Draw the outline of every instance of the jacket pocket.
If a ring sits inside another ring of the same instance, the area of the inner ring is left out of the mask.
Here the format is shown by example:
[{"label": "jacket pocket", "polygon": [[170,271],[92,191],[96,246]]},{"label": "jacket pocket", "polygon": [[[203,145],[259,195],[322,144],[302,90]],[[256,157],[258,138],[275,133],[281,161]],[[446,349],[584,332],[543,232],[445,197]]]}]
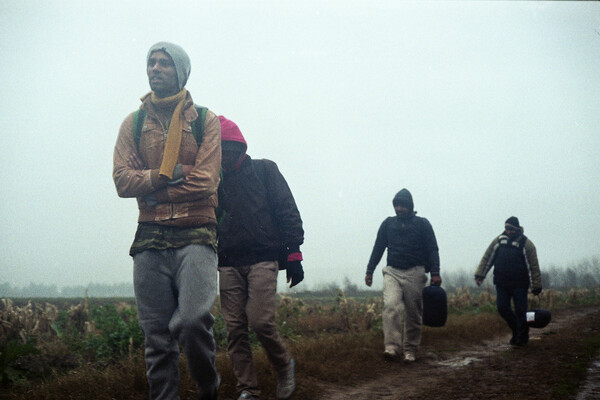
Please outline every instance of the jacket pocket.
[{"label": "jacket pocket", "polygon": [[180,163],[188,165],[194,165],[195,163],[199,147],[197,145],[190,126],[188,126],[183,128],[182,133],[182,138],[181,142],[179,158],[178,159]]},{"label": "jacket pocket", "polygon": [[164,150],[164,137],[161,126],[153,122],[149,122],[144,125],[139,145],[139,152],[145,162],[147,167],[151,169],[159,168],[162,161],[162,157]]}]

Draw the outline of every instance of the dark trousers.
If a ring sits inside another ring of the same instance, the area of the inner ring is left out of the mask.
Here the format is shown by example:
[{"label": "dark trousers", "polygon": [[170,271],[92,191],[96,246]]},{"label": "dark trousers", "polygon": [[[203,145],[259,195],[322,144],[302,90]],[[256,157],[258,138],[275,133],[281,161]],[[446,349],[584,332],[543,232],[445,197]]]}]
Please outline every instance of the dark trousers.
[{"label": "dark trousers", "polygon": [[[497,299],[497,308],[500,315],[507,323],[513,333],[513,338],[517,343],[526,344],[529,338],[529,326],[527,325],[526,316],[528,305],[527,300],[528,288],[512,288],[496,285]],[[514,312],[511,306],[511,298],[514,303]]]},{"label": "dark trousers", "polygon": [[253,360],[249,334],[249,326],[253,330],[264,349],[268,358],[279,376],[289,370],[291,357],[285,348],[276,323],[275,318],[277,308],[276,295],[278,270],[278,263],[274,261],[265,261],[253,265],[237,267],[231,267],[223,266],[219,267],[219,278],[221,309],[227,327],[228,349],[234,373],[236,377],[238,392],[246,391],[257,397],[260,395],[257,376]]}]

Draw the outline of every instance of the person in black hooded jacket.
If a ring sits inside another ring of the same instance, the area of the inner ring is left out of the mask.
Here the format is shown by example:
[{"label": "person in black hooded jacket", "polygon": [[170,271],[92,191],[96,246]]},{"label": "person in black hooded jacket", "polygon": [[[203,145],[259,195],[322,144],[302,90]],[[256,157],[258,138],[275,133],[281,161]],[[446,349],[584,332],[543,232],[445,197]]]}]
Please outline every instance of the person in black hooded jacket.
[{"label": "person in black hooded jacket", "polygon": [[300,246],[305,238],[301,218],[291,191],[275,162],[268,160],[254,160],[246,154],[247,145],[238,125],[220,115],[221,129],[223,178],[219,188],[218,233],[219,282],[221,309],[227,326],[228,349],[237,383],[239,399],[258,399],[260,394],[253,362],[248,330],[250,325],[258,338],[278,376],[277,399],[288,399],[295,390],[294,360],[286,350],[275,324],[277,277],[279,269],[286,269],[288,282],[291,288],[302,281],[304,276]]},{"label": "person in black hooded jacket", "polygon": [[[380,226],[367,268],[365,283],[370,287],[373,281],[373,273],[387,247],[387,266],[383,269],[384,283],[383,296],[384,300],[383,319],[384,341],[384,357],[389,360],[397,360],[403,351],[405,363],[414,361],[420,344],[421,336],[423,307],[422,292],[427,282],[426,272],[431,274],[431,285],[441,286],[439,251],[433,228],[427,219],[416,216],[411,193],[407,189],[403,189],[394,196],[393,205],[397,216],[386,218]],[[404,327],[402,327],[402,315],[405,314]]]}]

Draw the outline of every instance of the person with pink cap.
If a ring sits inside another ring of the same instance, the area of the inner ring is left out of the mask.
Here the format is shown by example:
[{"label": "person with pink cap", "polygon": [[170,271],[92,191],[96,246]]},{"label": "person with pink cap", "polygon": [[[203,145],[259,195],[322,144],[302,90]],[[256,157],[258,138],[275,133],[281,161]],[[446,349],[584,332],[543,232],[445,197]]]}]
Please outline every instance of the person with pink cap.
[{"label": "person with pink cap", "polygon": [[219,237],[218,254],[221,310],[227,326],[228,350],[232,363],[240,399],[258,399],[260,395],[249,338],[249,325],[257,336],[277,374],[277,399],[288,399],[295,390],[295,361],[286,350],[275,323],[277,278],[279,270],[286,269],[287,282],[293,287],[304,279],[300,246],[304,240],[302,221],[292,193],[285,179],[274,162],[269,160],[254,160],[246,153],[247,143],[237,125],[223,116],[219,116],[221,127],[223,179],[219,188],[219,206],[221,214],[218,230]]}]

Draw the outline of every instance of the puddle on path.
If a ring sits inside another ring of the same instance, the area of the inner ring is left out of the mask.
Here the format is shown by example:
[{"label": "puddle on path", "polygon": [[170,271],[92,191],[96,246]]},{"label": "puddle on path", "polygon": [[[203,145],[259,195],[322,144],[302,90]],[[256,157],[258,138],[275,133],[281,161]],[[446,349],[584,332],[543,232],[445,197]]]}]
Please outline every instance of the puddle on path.
[{"label": "puddle on path", "polygon": [[439,361],[438,364],[446,367],[455,368],[460,368],[475,362],[481,361],[481,359],[473,357],[456,357],[458,358],[454,358],[442,361]]}]

